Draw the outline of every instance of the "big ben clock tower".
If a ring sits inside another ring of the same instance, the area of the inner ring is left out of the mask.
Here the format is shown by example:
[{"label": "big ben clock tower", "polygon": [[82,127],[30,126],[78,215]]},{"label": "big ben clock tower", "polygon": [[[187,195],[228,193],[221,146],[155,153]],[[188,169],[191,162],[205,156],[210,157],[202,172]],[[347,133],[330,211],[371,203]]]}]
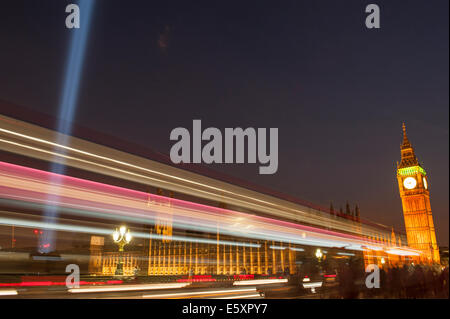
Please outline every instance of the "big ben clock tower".
[{"label": "big ben clock tower", "polygon": [[415,155],[414,150],[407,137],[406,132],[405,124],[403,124],[403,142],[401,146],[401,161],[397,166],[397,175],[398,183],[402,204],[408,244],[412,248],[423,251],[425,256],[429,262],[435,262],[439,263],[439,249],[437,245],[434,225],[431,211],[429,187],[425,170],[420,165]]}]

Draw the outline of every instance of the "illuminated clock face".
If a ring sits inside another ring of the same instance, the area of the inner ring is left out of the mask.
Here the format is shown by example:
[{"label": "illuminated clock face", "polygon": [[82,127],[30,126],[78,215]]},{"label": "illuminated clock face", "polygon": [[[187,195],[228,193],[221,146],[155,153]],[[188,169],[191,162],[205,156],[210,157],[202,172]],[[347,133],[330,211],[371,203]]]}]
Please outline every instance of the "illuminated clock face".
[{"label": "illuminated clock face", "polygon": [[428,187],[427,181],[425,177],[423,177],[423,184],[425,189],[429,188]]},{"label": "illuminated clock face", "polygon": [[416,187],[417,183],[416,179],[412,177],[408,177],[404,179],[403,184],[406,189],[412,189]]}]

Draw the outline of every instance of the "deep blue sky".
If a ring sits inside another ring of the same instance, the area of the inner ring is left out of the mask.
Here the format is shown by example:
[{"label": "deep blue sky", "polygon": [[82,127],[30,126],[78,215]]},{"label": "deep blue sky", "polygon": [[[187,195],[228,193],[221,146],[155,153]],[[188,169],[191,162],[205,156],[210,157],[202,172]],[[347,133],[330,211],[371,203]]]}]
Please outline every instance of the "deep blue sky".
[{"label": "deep blue sky", "polygon": [[[403,220],[395,173],[394,162],[400,159],[401,123],[406,122],[410,140],[429,175],[433,211],[439,244],[448,245],[449,227],[449,86],[448,1],[298,1],[134,1],[100,0],[95,5],[75,122],[168,154],[172,144],[169,140],[170,131],[177,126],[191,127],[193,119],[201,119],[205,127],[279,127],[279,169],[276,175],[260,176],[256,166],[231,165],[217,168],[229,174],[326,206],[332,201],[337,208],[347,200],[360,205],[362,217],[403,229]],[[65,6],[73,1],[49,0],[43,1],[2,1],[0,6],[0,98],[23,105],[48,115],[57,115],[71,31],[65,28]],[[381,7],[381,30],[365,29],[365,5],[375,3]]]}]

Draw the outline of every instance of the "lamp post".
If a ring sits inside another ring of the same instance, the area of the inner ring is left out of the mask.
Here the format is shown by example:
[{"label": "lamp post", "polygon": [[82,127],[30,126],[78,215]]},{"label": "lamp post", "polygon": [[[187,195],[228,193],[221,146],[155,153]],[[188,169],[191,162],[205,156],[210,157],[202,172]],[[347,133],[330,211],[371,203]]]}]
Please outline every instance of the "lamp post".
[{"label": "lamp post", "polygon": [[319,261],[320,261],[323,256],[323,254],[321,250],[322,249],[317,249],[315,253],[315,255]]},{"label": "lamp post", "polygon": [[126,226],[122,226],[118,229],[116,228],[112,235],[115,243],[118,244],[119,248],[119,260],[116,268],[115,275],[120,276],[124,275],[123,274],[123,257],[122,255],[124,250],[124,246],[130,242],[132,238],[132,236],[129,229],[126,228]]},{"label": "lamp post", "polygon": [[318,263],[318,268],[320,273],[322,273],[322,261],[323,253],[321,249],[319,247],[317,250],[316,248],[315,255],[316,256]]}]

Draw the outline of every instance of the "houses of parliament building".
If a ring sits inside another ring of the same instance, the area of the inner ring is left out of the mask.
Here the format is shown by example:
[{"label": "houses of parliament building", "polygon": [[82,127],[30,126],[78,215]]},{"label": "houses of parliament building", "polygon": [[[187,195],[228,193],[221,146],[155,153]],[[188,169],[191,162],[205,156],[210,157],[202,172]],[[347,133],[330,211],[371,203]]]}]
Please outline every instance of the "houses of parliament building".
[{"label": "houses of parliament building", "polygon": [[[55,248],[55,254],[75,259],[71,262],[81,265],[82,273],[97,275],[115,275],[120,264],[124,275],[139,274],[145,276],[241,276],[294,274],[319,265],[330,270],[338,268],[341,263],[360,263],[361,270],[367,264],[376,264],[382,267],[413,262],[436,263],[440,262],[430,201],[430,190],[427,173],[420,164],[403,126],[403,141],[401,145],[401,160],[397,166],[397,179],[403,210],[406,234],[361,218],[358,209],[352,214],[336,212],[265,190],[257,192],[250,187],[171,165],[70,136],[63,136],[72,147],[63,150],[66,175],[58,175],[48,172],[48,164],[59,160],[57,151],[48,151],[48,140],[60,140],[59,133],[34,125],[0,115],[0,138],[5,142],[1,151],[5,161],[0,162],[0,185],[2,192],[0,205],[8,220],[16,223],[15,227],[3,226],[5,233],[13,231],[12,249],[31,250],[36,248],[36,243],[44,243],[39,229],[30,230],[19,225],[40,225],[37,221],[51,204],[55,206],[54,242],[45,244]],[[119,226],[126,226],[133,238],[119,248],[112,235]],[[57,200],[49,204],[47,191],[57,188]],[[13,163],[26,163],[24,167]],[[15,238],[23,236],[16,244]],[[34,267],[40,263],[32,262]],[[1,267],[8,267],[5,262]]]},{"label": "houses of parliament building", "polygon": [[[439,263],[439,249],[437,244],[430,202],[430,192],[426,173],[417,158],[407,136],[405,127],[403,123],[403,141],[401,145],[401,160],[397,165],[397,179],[403,210],[406,231],[406,235],[380,228],[368,226],[360,222],[358,207],[356,216],[345,213],[331,211],[327,221],[320,227],[332,231],[334,223],[347,225],[345,232],[349,234],[356,234],[364,239],[367,244],[362,251],[355,250],[351,252],[334,247],[315,245],[301,245],[291,242],[258,239],[250,240],[244,236],[240,238],[218,232],[213,234],[175,230],[169,221],[157,223],[150,231],[164,236],[164,240],[150,239],[145,256],[133,257],[130,252],[125,259],[125,268],[130,274],[137,265],[139,258],[146,260],[145,273],[150,276],[171,275],[231,275],[296,273],[310,261],[316,259],[316,252],[321,249],[327,254],[322,259],[328,258],[327,265],[336,268],[338,263],[358,256],[365,265],[373,263],[383,266],[415,261],[425,263]],[[117,253],[108,253],[112,255],[101,260],[96,271],[105,274],[113,274],[118,258]],[[181,237],[194,235],[204,237],[206,241],[190,242],[173,240],[174,231],[180,237],[180,231],[184,234]],[[417,253],[407,254],[390,254],[389,252],[406,245]],[[383,249],[370,249],[370,243],[382,244]],[[163,195],[162,190],[157,190],[157,195]],[[225,204],[220,204],[220,208],[226,208]],[[236,225],[242,228],[246,225]],[[228,244],[219,244],[223,241]]]}]

